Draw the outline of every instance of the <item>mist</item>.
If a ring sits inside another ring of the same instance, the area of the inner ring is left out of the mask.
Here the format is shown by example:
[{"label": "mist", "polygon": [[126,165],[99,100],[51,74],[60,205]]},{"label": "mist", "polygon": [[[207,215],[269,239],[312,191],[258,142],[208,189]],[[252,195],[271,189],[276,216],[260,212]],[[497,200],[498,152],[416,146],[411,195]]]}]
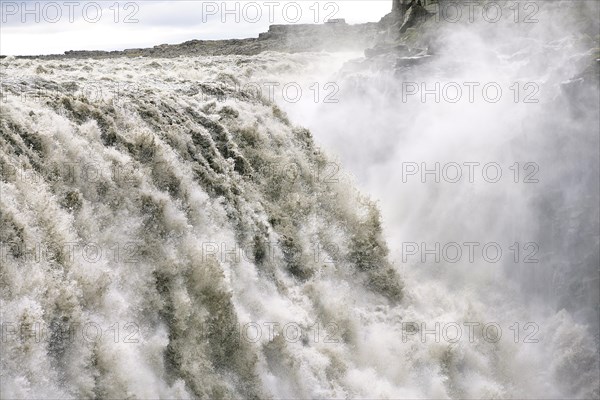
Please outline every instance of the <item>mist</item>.
[{"label": "mist", "polygon": [[262,51],[257,54],[87,57],[1,58],[0,162],[2,398],[69,398],[438,399],[471,398],[587,399],[599,397],[600,211],[599,2],[506,2],[484,7],[480,2],[455,3],[398,34],[399,26],[379,23],[376,45],[365,52],[347,48],[336,51]]},{"label": "mist", "polygon": [[[479,318],[509,326],[511,321],[526,321],[538,324],[541,343],[522,344],[517,351],[532,364],[512,363],[524,390],[518,396],[564,396],[583,397],[585,382],[596,385],[598,341],[599,265],[598,246],[599,162],[599,100],[597,86],[582,87],[580,74],[598,53],[588,32],[598,32],[598,3],[584,2],[574,5],[563,2],[548,2],[540,4],[530,24],[517,24],[509,3],[504,4],[502,20],[492,23],[485,19],[481,5],[474,8],[472,21],[467,16],[468,6],[463,6],[463,18],[454,23],[454,18],[427,21],[423,42],[436,50],[430,62],[413,68],[353,72],[355,61],[328,79],[340,85],[339,103],[285,107],[311,128],[317,139],[351,172],[358,186],[375,199],[382,212],[384,231],[392,252],[392,261],[401,272],[420,319],[429,327],[440,321],[469,321],[475,311]],[[547,344],[565,341],[578,344],[568,348],[587,360],[584,369],[559,363],[565,349],[547,348]],[[590,15],[587,25],[580,20],[581,15]],[[597,70],[589,76],[597,84]]]}]

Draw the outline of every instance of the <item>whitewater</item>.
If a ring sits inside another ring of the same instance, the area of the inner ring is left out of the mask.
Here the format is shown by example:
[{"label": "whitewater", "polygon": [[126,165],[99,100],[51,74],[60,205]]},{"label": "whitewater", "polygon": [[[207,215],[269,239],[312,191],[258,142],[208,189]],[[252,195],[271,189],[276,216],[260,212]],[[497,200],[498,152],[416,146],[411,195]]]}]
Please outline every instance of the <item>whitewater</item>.
[{"label": "whitewater", "polygon": [[[539,23],[515,27],[510,17],[491,28],[487,21],[443,25],[430,21],[422,33],[436,50],[431,60],[418,66],[392,67],[385,61],[372,65],[359,53],[264,53],[254,56],[87,59],[3,59],[0,122],[0,318],[2,327],[0,393],[2,399],[64,398],[341,399],[460,398],[599,398],[598,319],[600,160],[598,89],[583,71],[600,57],[597,40],[576,23],[581,12],[597,16],[598,3],[588,3],[584,11],[556,2],[539,10]],[[472,102],[467,95],[449,102],[450,90],[421,98],[420,88],[459,84],[468,93],[464,82],[479,82]],[[464,253],[458,261],[420,252],[422,243],[429,249],[457,242]],[[424,162],[430,171],[437,164],[462,166],[463,178],[454,182],[455,173],[420,175]],[[486,101],[479,87],[492,82],[504,90],[497,102]],[[290,82],[303,90],[298,102],[285,98],[279,89]],[[480,174],[485,163],[500,165],[503,180]],[[494,242],[504,253],[496,262],[480,248]],[[464,163],[479,163],[471,183]],[[479,242],[472,260],[464,243]]]}]

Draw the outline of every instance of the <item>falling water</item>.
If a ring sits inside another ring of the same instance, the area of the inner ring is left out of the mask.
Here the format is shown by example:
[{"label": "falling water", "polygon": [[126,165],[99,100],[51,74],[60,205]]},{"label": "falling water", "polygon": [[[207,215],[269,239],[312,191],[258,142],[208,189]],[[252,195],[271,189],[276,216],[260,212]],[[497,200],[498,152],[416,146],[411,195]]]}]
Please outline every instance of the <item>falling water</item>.
[{"label": "falling water", "polygon": [[[598,54],[596,39],[585,35],[576,12],[598,13],[598,3],[573,8],[562,2],[539,8],[538,23],[514,26],[508,18],[491,27],[487,21],[445,25],[430,19],[414,44],[437,49],[430,61],[416,66],[371,65],[356,54],[309,53],[286,55],[266,52],[256,56],[52,60],[2,59],[2,108],[0,114],[1,398],[598,398],[599,122],[597,72],[577,76]],[[294,104],[253,89],[267,82],[293,82],[304,88],[335,82],[337,102],[313,101],[313,93]],[[421,97],[414,87],[434,88],[458,82],[465,95],[453,103],[451,91]],[[458,243],[463,252],[461,260],[449,260],[456,253],[426,253],[438,244]],[[493,82],[504,91],[496,103],[483,98],[481,86]],[[496,181],[481,171],[488,162],[500,166],[503,176]],[[503,250],[498,261],[480,251],[489,242]],[[480,83],[471,102],[464,82]],[[463,243],[479,242],[472,261]],[[459,182],[447,167],[463,168]],[[435,181],[435,163],[440,163],[439,183]],[[476,166],[471,183],[467,165]],[[421,176],[424,164],[432,173]]]}]

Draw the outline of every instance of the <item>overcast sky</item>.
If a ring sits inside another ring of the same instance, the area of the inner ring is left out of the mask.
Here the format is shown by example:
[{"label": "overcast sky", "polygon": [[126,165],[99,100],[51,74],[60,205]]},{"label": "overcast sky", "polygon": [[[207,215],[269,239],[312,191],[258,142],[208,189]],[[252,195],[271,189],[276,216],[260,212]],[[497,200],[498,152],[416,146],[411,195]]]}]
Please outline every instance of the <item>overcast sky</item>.
[{"label": "overcast sky", "polygon": [[350,23],[375,22],[391,10],[392,0],[296,1],[146,1],[30,1],[10,1],[0,0],[0,55],[15,55],[57,54],[69,50],[120,50],[128,48],[147,47],[165,43],[174,44],[193,39],[223,39],[257,37],[258,33],[267,31],[269,24],[322,23],[331,18],[344,18]]}]

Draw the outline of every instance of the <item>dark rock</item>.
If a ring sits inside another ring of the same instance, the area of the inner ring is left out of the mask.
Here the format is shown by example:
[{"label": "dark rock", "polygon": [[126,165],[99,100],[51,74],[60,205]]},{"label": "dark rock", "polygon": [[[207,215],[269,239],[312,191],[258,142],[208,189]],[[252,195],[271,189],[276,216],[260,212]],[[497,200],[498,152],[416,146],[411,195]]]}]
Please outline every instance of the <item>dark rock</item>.
[{"label": "dark rock", "polygon": [[419,22],[427,18],[430,14],[422,5],[421,0],[414,1],[413,1],[407,10],[404,18],[403,23],[399,31],[401,33],[405,33],[408,28],[413,27]]}]

